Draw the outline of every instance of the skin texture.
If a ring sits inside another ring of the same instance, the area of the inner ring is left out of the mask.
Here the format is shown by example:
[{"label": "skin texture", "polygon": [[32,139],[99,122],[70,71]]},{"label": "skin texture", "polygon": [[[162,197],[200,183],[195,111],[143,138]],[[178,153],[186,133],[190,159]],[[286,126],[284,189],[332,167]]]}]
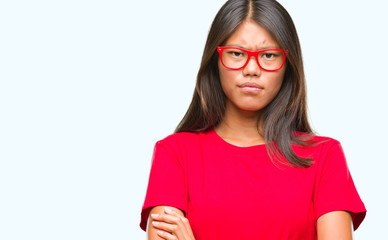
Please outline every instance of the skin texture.
[{"label": "skin texture", "polygon": [[[219,59],[219,69],[221,84],[227,98],[226,109],[223,121],[215,128],[218,135],[226,141],[232,144],[244,147],[261,144],[265,144],[264,138],[259,134],[257,123],[260,118],[262,108],[264,108],[275,98],[281,87],[286,67],[274,72],[263,71],[258,65],[255,58],[251,58],[245,68],[238,70],[230,70],[224,67]],[[150,240],[159,239],[168,239],[193,240],[194,236],[191,230],[189,221],[184,217],[184,213],[180,210],[175,208],[169,207],[173,212],[166,212],[164,206],[158,206],[151,209],[149,225],[147,232]],[[272,38],[268,32],[255,22],[248,20],[241,24],[235,32],[227,41],[225,46],[230,46],[237,47],[253,51],[269,48],[279,48],[278,44]],[[352,228],[351,217],[349,213],[344,211],[336,211],[322,215],[317,221],[318,240],[352,240]],[[259,89],[251,88],[244,88],[242,84],[256,84]],[[158,214],[157,218],[152,214]],[[155,226],[155,222],[160,223]]]},{"label": "skin texture", "polygon": [[343,211],[334,211],[325,214],[318,218],[317,223],[317,232],[319,240],[349,240],[353,239],[352,237],[353,229],[351,216],[349,212]]}]

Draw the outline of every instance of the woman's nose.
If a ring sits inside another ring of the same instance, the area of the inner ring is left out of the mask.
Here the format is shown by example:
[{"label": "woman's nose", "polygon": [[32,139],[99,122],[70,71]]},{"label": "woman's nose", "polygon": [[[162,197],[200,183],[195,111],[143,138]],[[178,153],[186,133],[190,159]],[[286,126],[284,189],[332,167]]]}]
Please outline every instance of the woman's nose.
[{"label": "woman's nose", "polygon": [[257,61],[255,57],[252,56],[248,61],[247,65],[244,68],[244,74],[249,75],[260,75],[260,74],[262,70],[259,66]]}]

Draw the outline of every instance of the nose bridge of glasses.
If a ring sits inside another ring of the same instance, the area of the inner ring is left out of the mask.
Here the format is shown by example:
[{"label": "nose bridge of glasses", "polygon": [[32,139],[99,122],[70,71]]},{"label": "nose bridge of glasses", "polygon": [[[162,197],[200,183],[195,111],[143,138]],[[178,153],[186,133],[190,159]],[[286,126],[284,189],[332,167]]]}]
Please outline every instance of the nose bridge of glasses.
[{"label": "nose bridge of glasses", "polygon": [[261,68],[259,61],[259,58],[258,58],[260,51],[247,51],[248,55],[246,64],[245,66],[249,65],[252,59],[254,61],[257,66],[257,67]]}]

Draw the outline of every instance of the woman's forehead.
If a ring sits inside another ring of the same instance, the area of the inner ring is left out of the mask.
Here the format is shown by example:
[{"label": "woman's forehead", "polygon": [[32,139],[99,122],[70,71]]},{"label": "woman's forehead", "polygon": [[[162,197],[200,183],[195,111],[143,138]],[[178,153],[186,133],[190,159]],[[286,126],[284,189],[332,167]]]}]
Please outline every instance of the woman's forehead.
[{"label": "woman's forehead", "polygon": [[267,48],[277,48],[278,44],[267,30],[262,27],[257,23],[251,20],[243,22],[236,30],[226,41],[224,45],[238,47],[246,49],[253,50]]}]

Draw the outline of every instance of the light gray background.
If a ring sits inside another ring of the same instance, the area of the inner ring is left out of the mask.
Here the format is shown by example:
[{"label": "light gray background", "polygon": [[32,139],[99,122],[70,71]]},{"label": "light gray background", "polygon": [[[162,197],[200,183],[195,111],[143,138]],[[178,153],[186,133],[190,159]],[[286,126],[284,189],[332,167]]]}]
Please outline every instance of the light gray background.
[{"label": "light gray background", "polygon": [[[224,1],[217,0],[177,1],[126,1],[112,0],[22,1],[15,0],[0,2],[0,230],[0,239],[144,239],[144,234],[138,226],[147,184],[153,146],[155,142],[171,133],[183,116],[190,102],[203,48],[211,22]],[[341,0],[316,1],[298,0],[281,0],[297,26],[304,56],[308,90],[309,110],[312,123],[319,134],[336,138],[342,142],[356,186],[368,210],[367,217],[355,235],[357,239],[381,239],[386,236],[387,194],[387,106],[387,66],[388,48],[386,2],[382,0],[359,1]]]}]

